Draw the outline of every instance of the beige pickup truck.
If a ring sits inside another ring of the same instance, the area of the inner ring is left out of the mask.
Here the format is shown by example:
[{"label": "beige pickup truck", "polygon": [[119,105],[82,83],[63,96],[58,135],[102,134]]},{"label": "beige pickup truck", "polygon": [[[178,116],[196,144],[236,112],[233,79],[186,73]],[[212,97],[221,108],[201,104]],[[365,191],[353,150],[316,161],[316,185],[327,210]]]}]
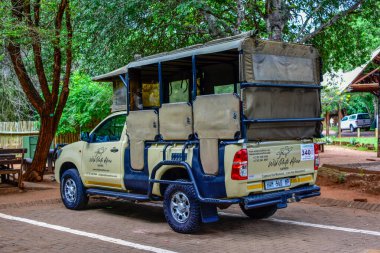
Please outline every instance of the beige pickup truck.
[{"label": "beige pickup truck", "polygon": [[163,201],[164,214],[170,227],[177,232],[188,233],[197,231],[202,223],[218,221],[218,208],[224,208],[237,203],[245,214],[254,219],[266,218],[274,214],[278,208],[286,208],[289,202],[320,195],[320,189],[315,184],[319,162],[318,147],[312,139],[321,135],[320,72],[320,58],[316,49],[310,46],[260,40],[248,34],[241,35],[139,59],[117,70],[94,78],[95,81],[112,82],[115,89],[114,112],[89,133],[82,133],[80,141],[66,146],[59,151],[56,166],[56,178],[61,184],[62,201],[68,209],[83,209],[91,195],[99,195],[135,201]]}]

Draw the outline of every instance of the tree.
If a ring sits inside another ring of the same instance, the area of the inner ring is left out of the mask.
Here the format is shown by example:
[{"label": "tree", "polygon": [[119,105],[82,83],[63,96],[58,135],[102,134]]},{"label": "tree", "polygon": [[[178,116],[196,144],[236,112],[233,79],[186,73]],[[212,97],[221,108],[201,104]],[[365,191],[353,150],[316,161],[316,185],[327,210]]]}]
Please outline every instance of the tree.
[{"label": "tree", "polygon": [[[291,0],[228,0],[224,1],[206,0],[186,0],[182,1],[172,0],[161,1],[151,0],[142,1],[138,0],[125,1],[121,0],[108,1],[96,0],[85,0],[79,2],[78,7],[81,13],[80,20],[76,20],[77,28],[80,32],[77,39],[81,41],[78,55],[85,70],[92,74],[97,74],[111,70],[126,64],[136,54],[148,55],[208,41],[212,39],[238,34],[245,31],[254,30],[259,38],[279,39],[290,42],[313,43],[320,50],[327,69],[340,67],[347,62],[353,62],[350,52],[355,51],[356,63],[364,61],[369,51],[378,46],[379,36],[379,28],[376,24],[380,17],[378,12],[372,11],[379,8],[379,1],[373,0]],[[342,36],[347,32],[350,36]],[[108,64],[102,64],[105,60]]]},{"label": "tree", "polygon": [[370,93],[353,93],[351,97],[349,102],[346,108],[347,108],[347,114],[363,113],[367,113],[371,116],[372,120],[376,117],[375,113],[375,109],[377,101],[376,96]]},{"label": "tree", "polygon": [[82,131],[89,131],[101,120],[109,114],[112,101],[112,86],[102,83],[91,81],[91,78],[87,75],[77,71],[72,74],[70,85],[70,93],[65,107],[63,111],[57,132],[57,135],[69,133],[78,133]]},{"label": "tree", "polygon": [[[6,40],[6,47],[18,80],[31,105],[35,108],[40,118],[41,124],[35,155],[32,163],[24,175],[25,180],[34,181],[38,181],[42,180],[43,172],[51,143],[55,135],[61,115],[67,100],[69,92],[69,84],[72,61],[72,41],[73,31],[71,23],[69,0],[52,1],[30,0],[12,0],[1,2],[3,22],[1,29]],[[31,52],[33,68],[28,68],[25,50]],[[51,68],[46,67],[46,63],[50,57],[52,64]],[[62,81],[61,78],[63,72],[64,76]],[[62,63],[65,62],[64,69]],[[49,28],[53,25],[53,29]]]},{"label": "tree", "polygon": [[36,115],[33,108],[27,99],[21,87],[17,81],[17,78],[12,70],[11,64],[9,57],[5,57],[1,63],[0,86],[0,121],[32,121],[36,120]]}]

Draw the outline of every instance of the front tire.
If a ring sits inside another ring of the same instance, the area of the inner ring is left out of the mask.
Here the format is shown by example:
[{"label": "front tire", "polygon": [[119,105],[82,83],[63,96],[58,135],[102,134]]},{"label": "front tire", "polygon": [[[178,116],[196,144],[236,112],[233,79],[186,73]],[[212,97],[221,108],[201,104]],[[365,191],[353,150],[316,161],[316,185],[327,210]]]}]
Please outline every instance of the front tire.
[{"label": "front tire", "polygon": [[355,132],[356,130],[357,129],[352,126],[354,125],[350,125],[350,130],[351,132]]},{"label": "front tire", "polygon": [[87,204],[89,199],[86,193],[85,188],[80,178],[79,172],[75,169],[69,169],[62,174],[61,181],[61,188],[60,186],[61,196],[62,200],[66,208],[74,210],[80,210],[85,208]]},{"label": "front tire", "polygon": [[240,203],[240,207],[244,214],[253,219],[261,219],[268,218],[275,214],[277,210],[277,206],[275,205],[267,206],[251,209],[245,209],[244,204]]},{"label": "front tire", "polygon": [[173,184],[169,185],[165,191],[163,205],[165,217],[169,225],[175,232],[188,234],[189,233],[193,233],[199,230],[201,223],[200,204],[195,193],[194,187],[191,185],[177,185]]}]

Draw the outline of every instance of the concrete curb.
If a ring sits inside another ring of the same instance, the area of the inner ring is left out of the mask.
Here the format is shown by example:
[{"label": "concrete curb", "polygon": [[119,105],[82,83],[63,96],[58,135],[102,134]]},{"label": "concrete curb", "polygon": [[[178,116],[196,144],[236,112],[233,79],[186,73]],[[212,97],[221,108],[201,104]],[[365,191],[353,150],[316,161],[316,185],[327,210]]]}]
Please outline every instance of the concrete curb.
[{"label": "concrete curb", "polygon": [[[320,205],[322,207],[341,207],[357,209],[380,212],[380,204],[363,202],[353,201],[349,201],[341,200],[326,198],[318,197],[306,199],[301,202],[308,203],[312,203]],[[16,203],[10,203],[0,204],[0,209],[19,208],[23,207],[38,206],[56,204],[62,204],[62,200],[59,198],[55,198],[57,199],[52,199],[38,200],[26,202]]]},{"label": "concrete curb", "polygon": [[0,209],[19,208],[24,207],[37,206],[55,204],[62,203],[62,200],[59,198],[55,198],[57,199],[49,199],[39,200],[24,202],[14,203],[10,203],[0,204]]},{"label": "concrete curb", "polygon": [[380,174],[380,171],[376,171],[372,170],[357,168],[348,168],[343,166],[330,164],[322,164],[321,167],[322,167],[339,170],[339,171],[351,173],[364,174]]},{"label": "concrete curb", "polygon": [[354,201],[350,201],[333,199],[320,197],[316,197],[314,198],[307,199],[302,201],[308,203],[314,203],[319,205],[323,207],[335,207],[333,206],[340,207],[344,207],[349,208],[360,209],[369,211],[373,211],[380,212],[380,204],[364,202]]}]

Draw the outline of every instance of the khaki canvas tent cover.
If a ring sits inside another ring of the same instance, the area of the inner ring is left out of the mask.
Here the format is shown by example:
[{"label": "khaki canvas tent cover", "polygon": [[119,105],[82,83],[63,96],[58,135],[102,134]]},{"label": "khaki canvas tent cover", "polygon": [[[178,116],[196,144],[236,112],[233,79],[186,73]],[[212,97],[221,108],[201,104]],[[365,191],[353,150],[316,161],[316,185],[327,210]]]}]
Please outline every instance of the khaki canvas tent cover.
[{"label": "khaki canvas tent cover", "polygon": [[[106,74],[95,77],[94,81],[112,81],[119,80],[118,76],[126,74],[131,69],[141,68],[147,65],[156,64],[160,62],[164,63],[194,56],[214,55],[223,52],[236,50],[239,64],[239,73],[238,80],[240,84],[249,83],[278,84],[280,87],[258,87],[242,86],[241,92],[242,108],[242,119],[286,119],[319,118],[321,114],[320,91],[321,74],[320,65],[320,58],[317,50],[311,46],[273,41],[260,40],[254,37],[251,32],[240,35],[212,41],[207,43],[150,56],[134,61],[123,67]],[[321,121],[299,121],[295,120],[284,122],[248,123],[246,130],[248,140],[273,140],[296,139],[320,137],[322,129]],[[292,85],[295,87],[281,87],[283,83]],[[317,88],[310,88],[305,86],[314,86]]]}]

